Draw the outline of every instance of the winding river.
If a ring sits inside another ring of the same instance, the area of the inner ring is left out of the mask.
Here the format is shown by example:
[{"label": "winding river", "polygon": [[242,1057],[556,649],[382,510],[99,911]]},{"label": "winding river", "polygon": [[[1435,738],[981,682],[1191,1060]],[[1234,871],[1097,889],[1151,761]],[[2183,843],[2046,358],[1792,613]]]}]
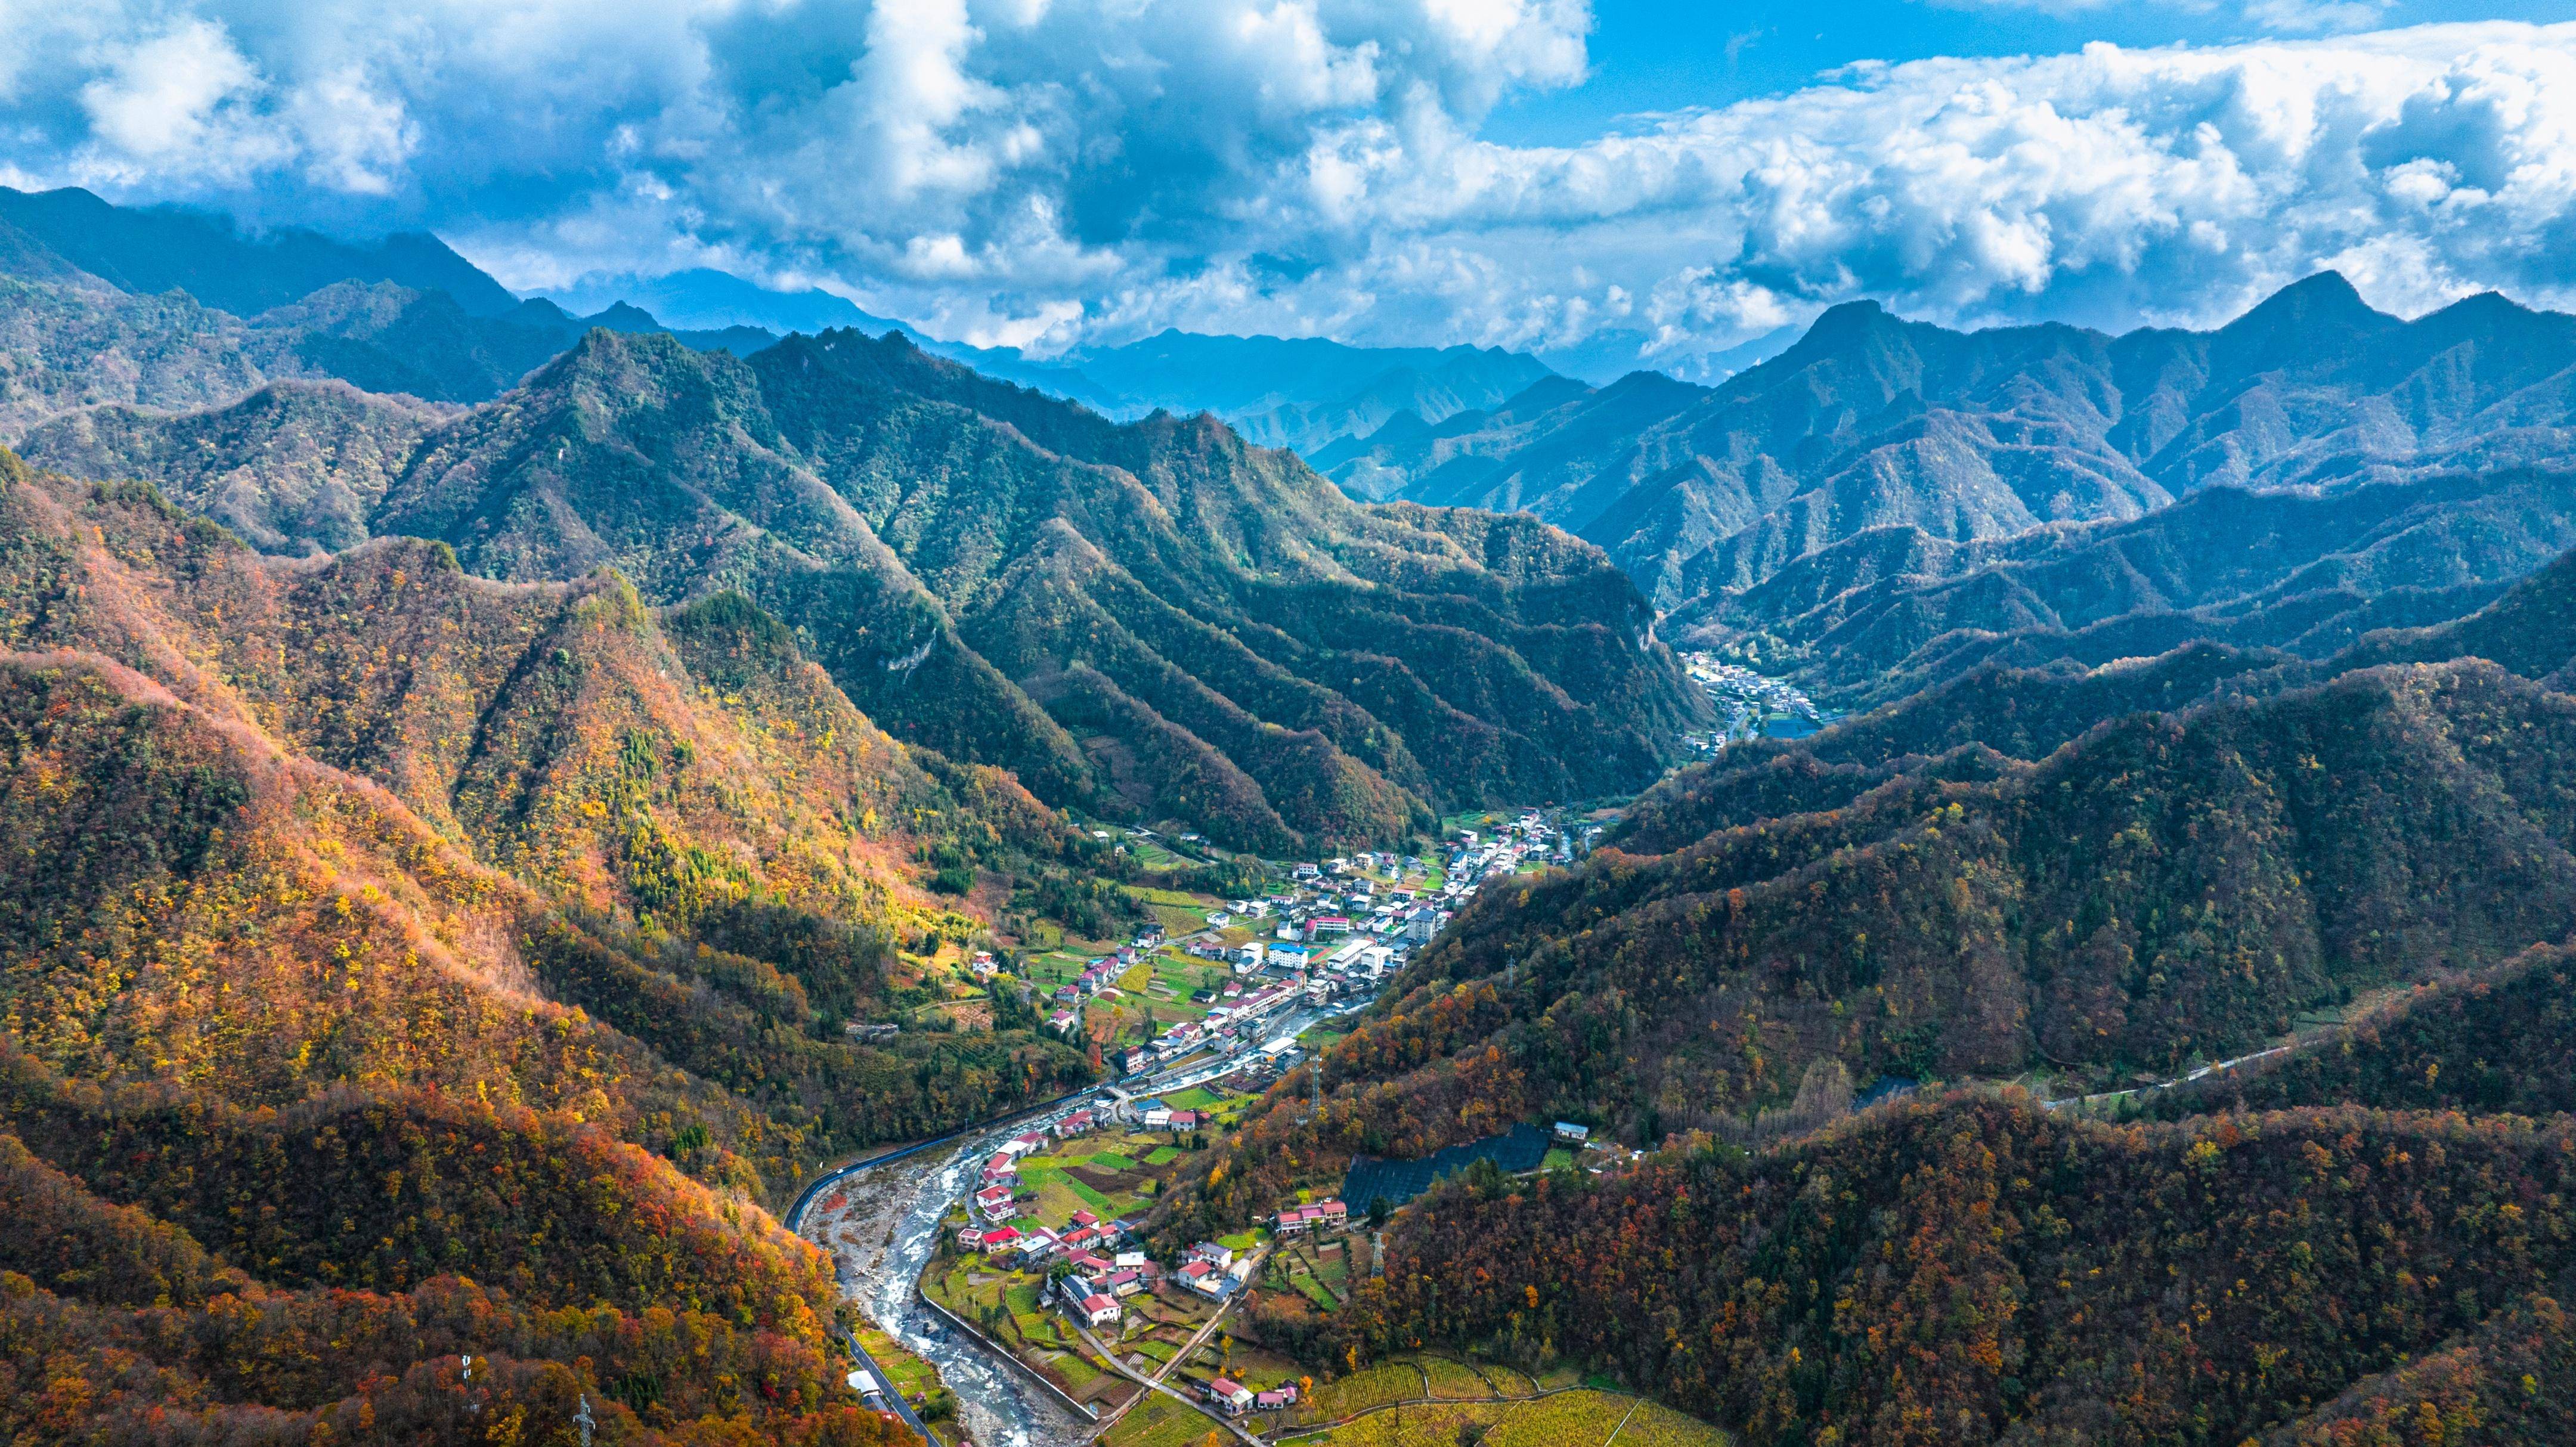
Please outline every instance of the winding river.
[{"label": "winding river", "polygon": [[[1070,1447],[1086,1438],[1090,1426],[975,1342],[947,1325],[918,1299],[914,1286],[933,1253],[941,1218],[963,1192],[972,1167],[1013,1131],[859,1170],[833,1186],[807,1211],[803,1232],[835,1255],[843,1296],[909,1350],[932,1364],[960,1401],[960,1425],[978,1447]],[[945,1441],[958,1435],[954,1423],[940,1431]]]},{"label": "winding river", "polygon": [[[931,1363],[959,1400],[962,1426],[977,1447],[1070,1447],[1087,1439],[1092,1426],[972,1339],[950,1326],[917,1298],[916,1283],[934,1252],[941,1219],[964,1194],[974,1167],[1013,1135],[1075,1108],[1071,1100],[975,1133],[959,1143],[903,1152],[875,1164],[862,1164],[809,1187],[792,1216],[795,1229],[833,1253],[843,1297],[914,1354]],[[1198,1061],[1130,1084],[1137,1091],[1174,1091],[1234,1070],[1242,1064],[1240,1056]],[[1281,1019],[1279,1032],[1293,1035],[1322,1019],[1360,1008],[1351,1003],[1331,1012],[1300,1007]],[[957,1435],[953,1425],[940,1433],[944,1441]]]}]

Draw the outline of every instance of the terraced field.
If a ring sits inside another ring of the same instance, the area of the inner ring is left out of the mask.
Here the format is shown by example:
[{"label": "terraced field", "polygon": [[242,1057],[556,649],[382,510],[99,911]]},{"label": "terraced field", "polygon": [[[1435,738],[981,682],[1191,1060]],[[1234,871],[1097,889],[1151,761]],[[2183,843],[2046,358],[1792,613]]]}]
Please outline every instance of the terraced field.
[{"label": "terraced field", "polygon": [[1481,1428],[1493,1429],[1506,1408],[1497,1404],[1439,1403],[1381,1411],[1321,1434],[1294,1438],[1298,1443],[1336,1447],[1457,1447],[1463,1432]]},{"label": "terraced field", "polygon": [[1366,1412],[1375,1408],[1428,1395],[1423,1370],[1409,1361],[1371,1367],[1365,1371],[1318,1385],[1295,1415],[1299,1422],[1328,1422]]},{"label": "terraced field", "polygon": [[1424,1356],[1418,1360],[1428,1381],[1429,1395],[1445,1400],[1468,1401],[1492,1399],[1503,1395],[1488,1378],[1476,1368],[1461,1362],[1437,1356]]},{"label": "terraced field", "polygon": [[1426,1356],[1389,1363],[1317,1387],[1279,1430],[1278,1440],[1304,1447],[1456,1447],[1464,1432],[1488,1447],[1727,1447],[1730,1438],[1720,1429],[1622,1392],[1564,1386],[1568,1374],[1550,1372],[1545,1396],[1521,1397],[1543,1387],[1520,1369]]},{"label": "terraced field", "polygon": [[1634,1413],[1618,1432],[1613,1447],[1714,1447],[1727,1441],[1726,1434],[1709,1425],[1652,1402],[1640,1402]]},{"label": "terraced field", "polygon": [[[1556,1394],[1511,1406],[1483,1440],[1492,1447],[1604,1447],[1627,1419],[1638,1400],[1622,1395],[1586,1390]],[[1724,1435],[1709,1429],[1711,1447],[1724,1442]]]}]

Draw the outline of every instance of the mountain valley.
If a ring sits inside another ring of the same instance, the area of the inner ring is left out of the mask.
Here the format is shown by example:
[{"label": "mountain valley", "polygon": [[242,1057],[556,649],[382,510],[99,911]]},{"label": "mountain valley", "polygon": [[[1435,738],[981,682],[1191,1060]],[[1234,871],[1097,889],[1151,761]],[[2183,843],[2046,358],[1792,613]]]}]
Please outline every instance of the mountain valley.
[{"label": "mountain valley", "polygon": [[[13,189],[0,197],[0,1191],[25,1227],[0,1245],[0,1420],[18,1441],[442,1443],[1100,1441],[1864,1444],[2561,1442],[2572,1424],[2569,1032],[2576,942],[2576,320],[2477,296],[2401,321],[2325,272],[2212,330],[1947,329],[1853,302],[1715,387],[1644,372],[1595,388],[1512,351],[1165,333],[1048,356],[925,339],[843,301],[697,272],[625,295],[524,301],[426,234],[359,243]],[[1731,738],[1676,651],[1803,716],[1799,737]]]}]

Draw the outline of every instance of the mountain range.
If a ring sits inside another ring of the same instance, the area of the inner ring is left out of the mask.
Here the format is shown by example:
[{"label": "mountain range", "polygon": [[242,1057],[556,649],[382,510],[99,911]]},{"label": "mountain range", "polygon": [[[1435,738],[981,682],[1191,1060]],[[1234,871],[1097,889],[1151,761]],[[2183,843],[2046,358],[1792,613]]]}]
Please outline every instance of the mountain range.
[{"label": "mountain range", "polygon": [[1641,603],[1598,553],[1528,518],[1355,505],[1287,454],[1254,448],[1211,420],[1158,416],[1126,427],[925,354],[898,335],[795,337],[743,360],[666,337],[595,330],[513,393],[454,416],[329,386],[273,385],[226,409],[171,416],[117,408],[57,418],[24,439],[31,458],[93,477],[141,477],[283,552],[335,547],[378,532],[445,540],[475,573],[510,580],[569,580],[612,565],[660,604],[741,588],[795,627],[851,698],[905,738],[1015,770],[1042,798],[1115,817],[1187,821],[1229,844],[1283,853],[1309,841],[1391,840],[1427,830],[1433,814],[1479,801],[1612,794],[1650,780],[1699,704],[1650,634]]},{"label": "mountain range", "polygon": [[[1246,1290],[1239,1339],[1329,1379],[1428,1351],[1620,1381],[1763,1447],[1897,1444],[2565,1442],[2576,1428],[2569,1024],[2576,993],[2576,473],[2564,468],[2576,321],[2481,297],[2402,322],[2320,275],[2214,331],[1948,330],[1849,305],[1716,387],[1640,373],[1596,388],[1507,353],[1170,335],[1048,359],[931,345],[833,298],[684,273],[649,293],[521,302],[428,237],[365,244],[0,192],[0,529],[0,1204],[0,1427],[27,1440],[523,1441],[588,1400],[616,1440],[866,1446],[901,1439],[841,1386],[829,1265],[770,1216],[824,1160],[993,1118],[1099,1074],[1008,978],[986,992],[959,971],[1017,920],[1105,939],[1140,875],[1104,824],[1167,824],[1273,860],[1383,843],[1426,853],[1455,812],[1616,802],[1594,853],[1488,886],[1159,1192],[1143,1230],[1168,1255],[1336,1189],[1361,1156],[1416,1158],[1542,1121],[1584,1127],[1596,1146],[1518,1178],[1472,1166],[1401,1209],[1336,1287]],[[1712,713],[1668,639],[1788,677],[1851,715],[1675,768]],[[1191,877],[1221,895],[1264,887],[1258,857]]]},{"label": "mountain range", "polygon": [[768,336],[853,329],[876,335],[899,330],[924,349],[986,374],[1082,404],[1117,420],[1138,420],[1158,409],[1181,415],[1210,411],[1258,445],[1289,447],[1304,453],[1378,431],[1401,414],[1438,422],[1463,411],[1492,407],[1554,373],[1533,357],[1496,348],[1361,347],[1321,338],[1203,335],[1170,330],[1125,344],[1083,344],[1049,356],[937,338],[904,323],[869,314],[842,297],[818,289],[774,290],[703,267],[661,276],[594,278],[550,297],[577,312],[601,312],[620,304],[641,308],[680,329]]},{"label": "mountain range", "polygon": [[315,1434],[345,1412],[367,1431],[430,1432],[471,1412],[567,1414],[584,1379],[603,1427],[650,1441],[752,1431],[794,1440],[895,1441],[839,1384],[829,1267],[756,1204],[783,1202],[818,1160],[871,1141],[927,1134],[1090,1076],[1082,1056],[1028,1030],[916,1031],[862,1046],[842,1032],[948,972],[991,909],[926,888],[927,860],[953,860],[972,891],[1063,872],[1091,846],[1004,778],[898,745],[853,708],[780,626],[736,593],[656,611],[610,574],[564,584],[502,584],[467,576],[443,544],[387,539],[313,561],[265,557],[138,483],[93,484],[31,469],[0,450],[0,809],[13,845],[0,860],[0,1190],[18,1227],[0,1247],[0,1421],[39,1434],[138,1417],[212,1435]]},{"label": "mountain range", "polygon": [[1553,380],[1484,413],[1460,412],[1437,424],[1400,416],[1372,437],[1315,453],[1315,465],[1361,495],[1530,511],[1606,548],[1683,637],[1723,641],[1733,631],[1717,617],[1732,597],[1840,541],[1885,529],[1919,536],[1921,550],[2011,537],[2055,524],[2133,520],[2217,484],[2263,491],[2328,487],[2437,469],[2481,469],[2566,459],[2576,368],[2576,320],[2479,295],[2408,322],[2371,310],[2340,275],[2320,272],[2210,333],[2155,329],[2114,336],[2056,324],[1958,333],[1857,301],[1828,311],[1787,351],[1711,388],[1641,372],[1599,389]]},{"label": "mountain range", "polygon": [[2576,1259],[2523,1227],[2559,1219],[2567,1124],[2564,1020],[2576,1006],[2576,817],[2562,783],[2576,739],[2576,552],[2452,620],[2365,633],[2325,660],[2197,640],[2158,658],[1977,669],[1804,740],[1751,745],[1675,775],[1640,799],[1591,860],[1475,902],[1352,1033],[1285,1081],[1170,1211],[1169,1239],[1221,1229],[1368,1154],[1416,1157],[1532,1119],[1572,1121],[1661,1152],[1603,1177],[1568,1168],[1517,1181],[1480,1166],[1434,1189],[1386,1234],[1385,1269],[1330,1314],[1281,1308],[1258,1328],[1311,1360],[1353,1362],[1436,1344],[1539,1367],[1563,1356],[1609,1369],[1757,1443],[2151,1441],[2416,1442],[2426,1421],[2471,1441],[2553,1442],[2576,1417],[2576,1400],[2539,1374],[2576,1358],[2559,1297]]},{"label": "mountain range", "polygon": [[1801,681],[1823,698],[1860,706],[1904,697],[1991,661],[2031,668],[2062,660],[2085,666],[2162,653],[2195,638],[2328,657],[2372,629],[2432,622],[2473,609],[2576,543],[2576,475],[2563,468],[2505,467],[2270,492],[2219,483],[2136,520],[2047,528],[1993,541],[1948,543],[1907,527],[1870,530],[1807,555],[1749,589],[1710,602],[1702,616],[1726,637],[1722,654]]},{"label": "mountain range", "polygon": [[[1789,593],[1812,594],[1835,580],[1949,595],[1924,605],[1977,632],[2074,631],[2102,619],[2023,605],[1960,606],[1960,596],[2005,594],[1976,577],[2057,547],[2091,547],[2080,528],[2145,520],[2213,485],[2266,493],[2335,492],[2361,482],[2564,462],[2576,321],[2479,295],[2409,322],[2372,311],[2340,276],[2321,272],[2210,333],[2151,329],[2116,337],[2059,325],[1956,332],[1855,302],[1745,355],[1747,369],[1713,387],[1642,372],[1596,388],[1499,349],[1360,348],[1323,340],[1165,334],[1043,357],[934,339],[819,290],[774,291],[713,270],[598,282],[562,295],[590,313],[517,298],[429,237],[353,246],[298,231],[249,238],[194,212],[130,210],[70,191],[0,194],[1,325],[0,440],[60,411],[108,402],[168,410],[229,402],[268,380],[339,378],[372,392],[470,404],[500,395],[593,327],[643,334],[674,318],[686,343],[748,356],[793,331],[902,331],[923,349],[1122,420],[1209,411],[1259,445],[1293,447],[1356,498],[1531,512],[1603,547],[1663,617],[1665,637],[1801,666],[1823,616],[1810,599],[1783,617],[1775,574],[1799,574]],[[1872,647],[1841,655],[1844,673],[1903,663]],[[2183,613],[2212,604],[2184,593],[2128,610]],[[2512,562],[2467,568],[2486,586],[2511,580]],[[1835,603],[1829,615],[1886,605],[1876,596]],[[1808,676],[1830,693],[1852,680]]]},{"label": "mountain range", "polygon": [[[370,247],[354,247],[296,230],[251,239],[200,213],[113,207],[78,189],[32,194],[0,188],[0,443],[44,418],[85,407],[119,404],[161,411],[228,404],[271,380],[343,380],[361,388],[433,402],[475,402],[495,397],[596,326],[629,331],[662,331],[652,316],[622,305],[579,319],[545,301],[521,302],[430,236],[396,236]],[[688,343],[710,347],[766,345],[767,333],[685,333]]]}]

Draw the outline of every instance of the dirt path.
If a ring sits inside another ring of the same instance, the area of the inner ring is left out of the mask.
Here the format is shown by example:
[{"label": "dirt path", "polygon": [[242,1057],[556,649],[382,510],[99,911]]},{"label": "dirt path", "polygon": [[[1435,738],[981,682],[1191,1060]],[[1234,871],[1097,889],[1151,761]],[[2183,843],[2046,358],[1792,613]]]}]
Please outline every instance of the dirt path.
[{"label": "dirt path", "polygon": [[[1267,1443],[1234,1421],[1220,1414],[1207,1405],[1163,1383],[1158,1376],[1150,1377],[1135,1371],[1086,1328],[1077,1328],[1083,1339],[1117,1372],[1141,1384],[1143,1388],[1130,1402],[1102,1420],[1089,1440],[1096,1441],[1130,1410],[1149,1395],[1157,1393],[1199,1413],[1220,1427],[1231,1432],[1250,1447],[1268,1447]],[[1168,1372],[1172,1364],[1166,1363],[1164,1370]]]}]

